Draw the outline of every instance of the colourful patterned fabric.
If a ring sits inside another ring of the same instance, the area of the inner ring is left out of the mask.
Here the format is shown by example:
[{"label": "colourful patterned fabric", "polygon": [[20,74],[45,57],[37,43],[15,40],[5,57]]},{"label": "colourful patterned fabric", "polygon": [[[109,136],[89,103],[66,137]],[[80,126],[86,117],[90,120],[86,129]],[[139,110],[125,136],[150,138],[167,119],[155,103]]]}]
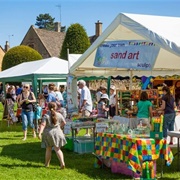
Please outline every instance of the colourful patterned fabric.
[{"label": "colourful patterned fabric", "polygon": [[131,137],[127,135],[123,135],[104,133],[98,133],[96,139],[95,152],[97,155],[107,159],[109,159],[109,158],[118,162],[123,162],[127,163],[128,167],[132,170],[137,173],[141,173],[142,171],[142,161],[152,160],[156,160],[160,157],[165,159],[166,161],[167,159],[167,165],[171,164],[173,160],[173,155],[165,139],[157,140],[149,138],[131,138]]}]

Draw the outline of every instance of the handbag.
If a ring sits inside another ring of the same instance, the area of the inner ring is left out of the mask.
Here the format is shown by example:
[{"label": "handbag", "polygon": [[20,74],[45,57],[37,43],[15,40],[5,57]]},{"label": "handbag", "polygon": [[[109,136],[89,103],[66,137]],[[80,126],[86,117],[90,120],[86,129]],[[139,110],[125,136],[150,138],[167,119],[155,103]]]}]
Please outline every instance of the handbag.
[{"label": "handbag", "polygon": [[33,108],[33,112],[37,111],[37,104],[36,103],[32,103]]}]

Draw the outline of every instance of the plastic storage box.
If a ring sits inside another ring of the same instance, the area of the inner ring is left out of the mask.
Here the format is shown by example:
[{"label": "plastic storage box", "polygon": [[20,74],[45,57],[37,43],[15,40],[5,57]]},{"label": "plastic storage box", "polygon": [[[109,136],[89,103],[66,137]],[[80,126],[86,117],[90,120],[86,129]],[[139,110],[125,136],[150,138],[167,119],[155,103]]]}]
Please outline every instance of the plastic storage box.
[{"label": "plastic storage box", "polygon": [[92,138],[78,138],[74,140],[74,152],[81,154],[86,153],[90,153],[94,152],[94,139]]}]

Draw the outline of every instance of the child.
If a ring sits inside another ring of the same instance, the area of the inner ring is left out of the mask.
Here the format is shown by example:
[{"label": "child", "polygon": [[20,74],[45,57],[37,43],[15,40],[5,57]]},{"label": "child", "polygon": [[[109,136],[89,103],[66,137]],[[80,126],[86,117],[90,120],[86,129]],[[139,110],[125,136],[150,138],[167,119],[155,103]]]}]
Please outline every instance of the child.
[{"label": "child", "polygon": [[46,100],[43,95],[44,94],[39,94],[38,96],[38,100],[39,106],[43,109],[45,109],[45,106]]},{"label": "child", "polygon": [[107,106],[107,102],[109,99],[108,95],[106,94],[102,94],[101,98],[100,99],[100,100],[97,105],[98,113],[97,117],[108,118],[107,113],[108,115],[107,111],[108,113],[109,109]]},{"label": "child", "polygon": [[58,106],[57,107],[57,112],[61,113],[64,118],[66,119],[67,115],[66,108],[65,108],[60,105]]},{"label": "child", "polygon": [[42,108],[38,103],[37,105],[37,109],[34,113],[34,119],[33,117],[35,124],[35,126],[38,133],[39,128],[39,124],[38,121],[41,120],[42,116]]}]

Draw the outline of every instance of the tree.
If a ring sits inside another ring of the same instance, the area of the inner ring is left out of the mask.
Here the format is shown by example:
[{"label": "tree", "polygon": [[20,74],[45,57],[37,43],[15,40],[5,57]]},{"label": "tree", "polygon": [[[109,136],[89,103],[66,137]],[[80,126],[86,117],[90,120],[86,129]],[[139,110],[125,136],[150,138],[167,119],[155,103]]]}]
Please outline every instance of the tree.
[{"label": "tree", "polygon": [[39,28],[39,29],[54,30],[54,22],[55,18],[52,18],[49,14],[45,13],[47,14],[39,14],[39,17],[38,15],[36,19],[36,23],[35,26],[36,24]]},{"label": "tree", "polygon": [[69,49],[69,53],[78,54],[82,54],[87,50],[90,45],[90,41],[87,35],[86,31],[83,26],[79,25],[81,24],[75,23],[77,24],[72,24],[67,30],[67,32],[63,43],[62,48],[60,55],[60,58],[64,59],[68,59],[67,56],[67,49]]},{"label": "tree", "polygon": [[30,46],[21,45],[19,46],[17,46],[12,48],[4,55],[2,63],[2,70],[3,70],[7,69],[24,62],[35,61],[33,60],[38,60],[42,59],[42,57],[37,51],[32,48],[28,47]]}]

